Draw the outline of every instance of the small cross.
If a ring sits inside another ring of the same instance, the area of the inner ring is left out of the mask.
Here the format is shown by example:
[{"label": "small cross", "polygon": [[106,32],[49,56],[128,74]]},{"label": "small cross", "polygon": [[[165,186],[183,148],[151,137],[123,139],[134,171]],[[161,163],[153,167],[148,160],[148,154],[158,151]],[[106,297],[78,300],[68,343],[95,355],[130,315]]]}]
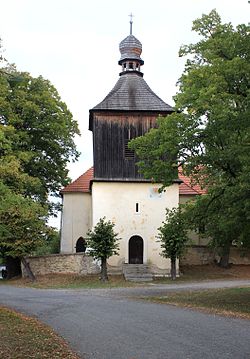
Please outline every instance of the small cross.
[{"label": "small cross", "polygon": [[133,16],[132,11],[130,15],[129,14],[130,18],[130,35],[132,35],[132,28],[133,20],[134,14]]}]

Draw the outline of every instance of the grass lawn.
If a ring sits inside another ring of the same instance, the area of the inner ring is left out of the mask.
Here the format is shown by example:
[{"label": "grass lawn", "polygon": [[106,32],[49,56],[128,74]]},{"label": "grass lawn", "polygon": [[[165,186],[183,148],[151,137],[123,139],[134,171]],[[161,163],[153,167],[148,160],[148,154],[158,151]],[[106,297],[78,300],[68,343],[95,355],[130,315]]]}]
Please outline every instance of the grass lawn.
[{"label": "grass lawn", "polygon": [[250,287],[244,287],[240,288],[231,288],[211,290],[195,291],[188,291],[175,293],[171,293],[163,297],[158,297],[148,298],[146,299],[155,302],[169,304],[173,304],[179,306],[190,307],[199,309],[203,309],[209,312],[231,316],[241,317],[243,318],[250,319]]},{"label": "grass lawn", "polygon": [[[25,287],[29,287],[49,289],[53,288],[56,289],[62,288],[67,289],[87,288],[85,289],[96,288],[104,288],[127,287],[144,286],[149,284],[147,283],[138,283],[125,281],[124,277],[121,275],[109,275],[109,281],[105,283],[101,282],[98,275],[83,276],[66,274],[49,274],[51,275],[37,276],[37,281],[33,282],[26,278],[23,278],[7,280],[0,280],[0,284],[7,284]],[[176,279],[175,283],[214,280],[222,280],[229,279],[227,280],[240,279],[250,279],[250,265],[235,265],[228,269],[223,269],[215,265],[205,265],[203,266],[189,266],[181,268],[181,276]],[[158,278],[153,280],[153,284],[169,284],[174,282],[169,278]]]},{"label": "grass lawn", "polygon": [[[200,266],[184,266],[180,268],[181,275],[176,280],[177,283],[197,281],[219,280],[250,279],[250,265],[233,265],[229,268],[225,269],[220,267],[216,265],[202,265]],[[161,284],[168,283],[174,283],[168,278],[158,278],[153,282]]]},{"label": "grass lawn", "polygon": [[15,312],[6,308],[0,307],[0,358],[9,359],[15,359],[34,358],[38,359],[43,358],[52,359],[80,359],[77,355],[71,351],[65,341],[57,335],[47,326],[34,319]]},{"label": "grass lawn", "polygon": [[109,281],[104,283],[99,280],[99,276],[96,275],[82,276],[66,274],[49,274],[51,275],[37,276],[37,281],[33,282],[26,278],[13,279],[9,280],[4,280],[0,281],[0,284],[10,284],[18,286],[22,286],[37,288],[52,289],[50,288],[57,289],[62,288],[67,289],[71,289],[84,288],[88,289],[93,288],[104,288],[127,287],[131,287],[141,285],[139,284],[125,281],[123,276],[116,275],[112,276],[109,276]]}]

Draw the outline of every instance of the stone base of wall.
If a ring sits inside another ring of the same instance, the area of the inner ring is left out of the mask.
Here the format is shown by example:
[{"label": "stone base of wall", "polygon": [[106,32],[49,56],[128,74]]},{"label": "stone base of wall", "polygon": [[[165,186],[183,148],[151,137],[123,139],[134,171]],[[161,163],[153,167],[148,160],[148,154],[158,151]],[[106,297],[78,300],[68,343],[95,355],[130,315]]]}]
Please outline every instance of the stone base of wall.
[{"label": "stone base of wall", "polygon": [[[90,256],[86,255],[82,253],[76,253],[74,254],[54,254],[43,256],[38,256],[26,257],[26,258],[30,265],[32,272],[36,275],[59,274],[75,274],[79,275],[100,274],[100,268],[97,262]],[[25,268],[22,266],[22,273],[24,277],[28,277]]]},{"label": "stone base of wall", "polygon": [[107,269],[108,275],[121,275],[123,274],[123,270],[121,265],[117,266],[112,266],[107,263]]},{"label": "stone base of wall", "polygon": [[[187,251],[184,256],[180,260],[180,265],[202,265],[211,264],[219,261],[219,257],[214,250],[206,246],[202,246],[194,245],[195,246],[188,247]],[[250,265],[250,251],[244,251],[237,249],[239,248],[232,247],[230,251],[230,256],[229,263],[240,265],[247,264],[245,265]]]},{"label": "stone base of wall", "polygon": [[[152,275],[154,278],[167,277],[165,278],[171,277],[171,267],[170,267],[166,269],[162,269],[158,267],[155,265],[151,264],[149,267],[149,271]],[[179,277],[179,262],[177,259],[176,264],[176,276]]]},{"label": "stone base of wall", "polygon": [[[59,274],[70,274],[83,275],[100,274],[100,262],[94,260],[92,257],[82,253],[76,253],[74,254],[55,254],[43,256],[38,256],[26,257],[35,276],[36,275]],[[216,254],[215,251],[206,246],[196,246],[198,245],[189,247],[185,255],[180,260],[180,265],[202,265],[211,264],[220,259]],[[231,247],[229,263],[241,265],[243,264],[250,265],[250,251],[244,252],[234,247]],[[160,270],[158,267],[150,265],[150,271],[155,277],[162,276],[170,276],[170,270]],[[112,275],[121,275],[123,272],[122,266],[116,266],[118,267],[108,265],[108,273]],[[22,266],[22,272],[24,277],[28,277],[25,268]]]}]

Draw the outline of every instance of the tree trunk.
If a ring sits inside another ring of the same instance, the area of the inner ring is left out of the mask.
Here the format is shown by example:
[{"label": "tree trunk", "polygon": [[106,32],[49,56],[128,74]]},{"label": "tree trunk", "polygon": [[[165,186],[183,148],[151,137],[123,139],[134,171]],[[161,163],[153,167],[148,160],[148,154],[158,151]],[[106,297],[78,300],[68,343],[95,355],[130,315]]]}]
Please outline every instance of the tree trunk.
[{"label": "tree trunk", "polygon": [[22,263],[24,266],[28,276],[30,280],[35,281],[36,279],[30,267],[29,261],[28,263],[27,261],[23,256],[22,261]]},{"label": "tree trunk", "polygon": [[21,265],[20,260],[19,258],[15,258],[8,256],[6,258],[6,263],[7,279],[10,279],[17,276],[21,276]]},{"label": "tree trunk", "polygon": [[107,260],[106,258],[102,258],[101,261],[101,281],[105,282],[108,281],[107,268]]},{"label": "tree trunk", "polygon": [[229,262],[230,252],[231,242],[227,243],[222,249],[222,252],[219,263],[219,266],[223,268],[228,268],[229,266]]},{"label": "tree trunk", "polygon": [[171,260],[171,280],[176,280],[176,257],[172,257]]}]

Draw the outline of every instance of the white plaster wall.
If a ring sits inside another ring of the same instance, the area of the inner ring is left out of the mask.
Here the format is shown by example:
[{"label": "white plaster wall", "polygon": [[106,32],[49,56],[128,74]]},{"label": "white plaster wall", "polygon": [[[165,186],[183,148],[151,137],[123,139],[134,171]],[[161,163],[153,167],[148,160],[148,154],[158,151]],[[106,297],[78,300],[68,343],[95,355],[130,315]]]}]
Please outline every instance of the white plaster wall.
[{"label": "white plaster wall", "polygon": [[[179,197],[179,191],[178,184],[174,184],[168,187],[162,194],[158,194],[157,189],[161,185],[146,183],[93,182],[92,191],[92,212],[93,226],[104,216],[115,223],[115,231],[119,233],[119,237],[123,239],[120,242],[120,255],[111,257],[108,262],[113,266],[121,265],[123,262],[128,263],[128,243],[130,238],[134,235],[138,235],[142,237],[144,241],[144,257],[143,262],[155,266],[160,269],[169,269],[170,265],[169,260],[160,256],[161,249],[156,237],[158,232],[159,227],[165,219],[165,209],[168,208],[178,207]],[[136,213],[136,203],[139,203],[139,213]]]},{"label": "white plaster wall", "polygon": [[80,236],[86,237],[86,233],[91,227],[91,194],[87,193],[65,193],[63,196],[62,226],[61,231],[61,253],[75,253],[75,248],[76,242]]}]

